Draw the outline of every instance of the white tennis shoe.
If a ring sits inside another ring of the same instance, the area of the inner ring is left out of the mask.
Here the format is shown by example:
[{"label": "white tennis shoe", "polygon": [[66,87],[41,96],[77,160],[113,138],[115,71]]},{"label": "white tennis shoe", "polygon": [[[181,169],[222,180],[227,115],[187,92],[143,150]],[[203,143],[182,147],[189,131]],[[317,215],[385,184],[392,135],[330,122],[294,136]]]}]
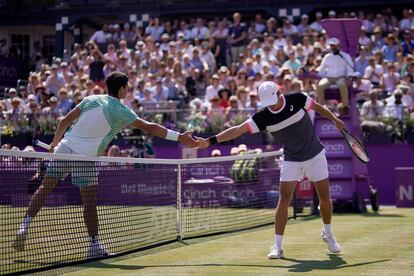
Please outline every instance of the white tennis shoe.
[{"label": "white tennis shoe", "polygon": [[275,245],[273,245],[270,249],[270,251],[268,255],[267,254],[268,259],[280,259],[284,258],[283,247],[280,247],[280,248]]},{"label": "white tennis shoe", "polygon": [[102,257],[106,257],[114,255],[115,254],[110,253],[106,250],[105,246],[101,244],[98,242],[90,242],[87,256],[88,259],[93,259]]},{"label": "white tennis shoe", "polygon": [[25,249],[25,245],[27,237],[28,231],[19,231],[16,236],[12,246],[13,246],[14,250],[18,251],[22,251]]},{"label": "white tennis shoe", "polygon": [[341,250],[341,248],[339,244],[336,240],[335,236],[331,233],[332,234],[326,234],[322,229],[321,237],[323,241],[327,243],[328,247],[329,250],[333,253],[339,253]]}]

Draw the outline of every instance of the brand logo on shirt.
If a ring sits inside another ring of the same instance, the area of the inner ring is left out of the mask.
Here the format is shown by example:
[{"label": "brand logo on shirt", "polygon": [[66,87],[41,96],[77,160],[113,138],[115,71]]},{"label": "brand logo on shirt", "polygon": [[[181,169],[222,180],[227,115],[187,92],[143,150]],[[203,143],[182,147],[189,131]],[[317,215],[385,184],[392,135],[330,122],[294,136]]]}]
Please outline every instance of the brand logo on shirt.
[{"label": "brand logo on shirt", "polygon": [[293,105],[290,105],[290,111],[292,112],[294,108]]}]

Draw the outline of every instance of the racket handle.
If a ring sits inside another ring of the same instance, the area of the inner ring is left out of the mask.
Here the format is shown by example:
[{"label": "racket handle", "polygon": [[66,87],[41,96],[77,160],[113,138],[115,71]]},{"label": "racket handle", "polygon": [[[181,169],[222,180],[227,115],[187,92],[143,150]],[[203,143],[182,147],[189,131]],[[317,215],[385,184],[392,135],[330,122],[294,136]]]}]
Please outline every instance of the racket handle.
[{"label": "racket handle", "polygon": [[35,141],[34,139],[34,145],[37,146],[41,147],[47,150],[50,150],[51,149],[50,145],[40,141],[36,139]]}]

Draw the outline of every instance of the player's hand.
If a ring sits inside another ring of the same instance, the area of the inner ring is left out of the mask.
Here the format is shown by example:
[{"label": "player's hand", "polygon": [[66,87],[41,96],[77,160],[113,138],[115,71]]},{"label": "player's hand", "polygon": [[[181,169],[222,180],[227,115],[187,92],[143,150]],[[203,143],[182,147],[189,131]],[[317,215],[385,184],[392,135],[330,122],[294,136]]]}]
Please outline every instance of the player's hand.
[{"label": "player's hand", "polygon": [[334,122],[338,130],[341,131],[346,128],[345,124],[341,119],[337,118],[336,119]]},{"label": "player's hand", "polygon": [[54,150],[56,146],[57,146],[59,142],[52,141],[52,143],[50,145],[50,150],[49,148],[48,152],[53,153],[54,153]]},{"label": "player's hand", "polygon": [[209,140],[204,138],[198,137],[196,137],[197,141],[197,148],[203,149],[209,147],[210,145],[210,144]]},{"label": "player's hand", "polygon": [[193,139],[192,134],[193,136],[193,132],[191,131],[187,131],[184,133],[180,134],[178,140],[179,142],[184,144],[188,146],[188,147],[195,148],[197,147],[197,141]]}]

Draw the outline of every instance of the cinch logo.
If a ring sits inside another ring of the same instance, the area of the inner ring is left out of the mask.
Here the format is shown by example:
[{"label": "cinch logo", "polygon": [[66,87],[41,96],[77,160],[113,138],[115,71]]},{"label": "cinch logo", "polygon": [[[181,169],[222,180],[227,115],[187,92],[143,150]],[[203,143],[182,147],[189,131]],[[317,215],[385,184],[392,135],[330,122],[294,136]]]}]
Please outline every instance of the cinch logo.
[{"label": "cinch logo", "polygon": [[330,191],[332,195],[341,195],[342,193],[342,186],[337,184],[336,185],[332,185],[331,183],[330,187]]},{"label": "cinch logo", "polygon": [[403,185],[399,186],[399,200],[401,201],[408,200],[412,200],[414,199],[413,186],[401,186]]},{"label": "cinch logo", "polygon": [[325,122],[327,123],[322,124],[321,127],[320,126],[322,132],[329,133],[336,133],[337,131],[337,129],[335,125],[329,122]]},{"label": "cinch logo", "polygon": [[339,143],[335,144],[326,144],[324,145],[326,150],[329,152],[335,152],[340,153],[344,152],[344,145]]},{"label": "cinch logo", "polygon": [[328,171],[333,174],[342,174],[343,172],[343,165],[338,163],[334,164],[328,164]]}]

